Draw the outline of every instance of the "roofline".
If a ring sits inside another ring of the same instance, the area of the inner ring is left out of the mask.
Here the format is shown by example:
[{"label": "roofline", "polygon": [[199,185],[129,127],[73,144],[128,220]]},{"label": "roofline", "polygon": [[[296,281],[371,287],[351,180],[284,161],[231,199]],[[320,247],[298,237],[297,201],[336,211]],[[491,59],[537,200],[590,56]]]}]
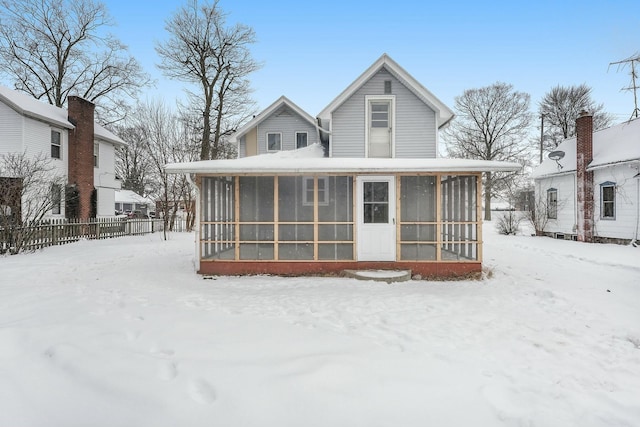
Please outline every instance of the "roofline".
[{"label": "roofline", "polygon": [[[62,121],[46,116],[36,113],[30,110],[26,110],[22,108],[17,104],[9,98],[0,93],[0,100],[21,115],[35,119],[41,121],[52,124],[69,129],[74,129],[74,126],[68,120]],[[51,107],[56,108],[65,109],[51,105]]]},{"label": "roofline", "polygon": [[330,115],[343,103],[381,68],[386,65],[392,73],[401,80],[405,80],[426,102],[430,107],[434,109],[438,117],[442,119],[442,123],[437,124],[439,129],[448,124],[454,118],[454,113],[448,107],[397,63],[385,53],[344,90],[326,107],[316,116],[322,119],[330,119]]},{"label": "roofline", "polygon": [[298,114],[309,122],[312,126],[316,127],[317,124],[313,116],[312,116],[290,100],[285,96],[283,95],[244,125],[233,134],[230,139],[231,144],[235,142],[253,128],[258,125],[268,117],[283,104],[286,105],[292,109]]},{"label": "roofline", "polygon": [[[495,171],[517,171],[523,167],[517,163],[476,160],[470,164],[454,165],[460,159],[411,159],[420,160],[419,165],[402,165],[402,161],[408,159],[372,159],[376,162],[368,162],[364,159],[358,159],[358,166],[354,165],[354,159],[346,158],[333,158],[329,165],[326,161],[319,158],[314,158],[305,165],[302,159],[289,159],[281,165],[261,166],[259,170],[251,170],[251,166],[243,162],[232,164],[222,162],[235,162],[239,160],[252,159],[248,157],[243,159],[210,161],[170,164],[165,166],[165,170],[171,174],[190,173],[216,175],[250,175],[279,174],[332,174],[339,173],[356,174],[360,173],[375,174],[410,173],[473,173]],[[386,165],[379,164],[379,160],[389,160]],[[374,163],[369,166],[365,163]]]},{"label": "roofline", "polygon": [[619,165],[622,165],[630,163],[640,163],[640,159],[626,159],[628,160],[615,161],[596,165],[587,167],[586,171],[591,171]]}]

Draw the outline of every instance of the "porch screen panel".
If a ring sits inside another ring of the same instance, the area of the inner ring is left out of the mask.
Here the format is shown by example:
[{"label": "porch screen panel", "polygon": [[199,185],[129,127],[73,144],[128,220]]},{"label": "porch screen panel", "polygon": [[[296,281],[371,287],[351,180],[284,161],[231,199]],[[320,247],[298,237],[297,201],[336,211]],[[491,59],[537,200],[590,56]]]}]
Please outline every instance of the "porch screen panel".
[{"label": "porch screen panel", "polygon": [[322,182],[325,188],[318,187],[318,222],[317,229],[318,243],[317,256],[319,260],[354,260],[354,235],[353,188],[354,184],[353,176],[328,176],[326,177],[318,177],[318,183]]},{"label": "porch screen panel", "polygon": [[441,215],[442,219],[441,236],[441,252],[442,260],[478,260],[478,243],[477,192],[477,175],[450,175],[441,177]]},{"label": "porch screen panel", "polygon": [[[313,177],[288,176],[278,177],[278,216],[280,222],[313,222],[314,217],[313,200]],[[311,191],[311,197],[307,194]],[[311,203],[307,202],[311,199]]]},{"label": "porch screen panel", "polygon": [[407,260],[436,261],[437,257],[437,211],[437,193],[436,189],[437,181],[437,176],[401,176],[400,184],[400,259]]},{"label": "porch screen panel", "polygon": [[233,259],[235,252],[235,185],[232,177],[203,177],[201,189],[201,227],[200,231],[201,255],[203,259]]},{"label": "porch screen panel", "polygon": [[274,213],[275,176],[247,176],[239,178],[239,222],[240,236],[239,259],[244,260],[273,260],[275,256],[274,241],[275,234]]}]

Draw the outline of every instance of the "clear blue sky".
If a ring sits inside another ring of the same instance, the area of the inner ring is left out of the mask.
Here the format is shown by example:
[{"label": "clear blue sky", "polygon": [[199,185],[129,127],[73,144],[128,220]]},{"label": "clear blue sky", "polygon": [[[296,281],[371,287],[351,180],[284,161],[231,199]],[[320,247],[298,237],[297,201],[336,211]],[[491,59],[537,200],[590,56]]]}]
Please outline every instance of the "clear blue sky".
[{"label": "clear blue sky", "polygon": [[[258,41],[252,48],[254,58],[264,67],[250,77],[259,109],[265,108],[280,96],[285,95],[312,115],[316,115],[369,66],[385,52],[453,110],[455,97],[467,89],[481,87],[500,81],[513,84],[516,90],[530,93],[534,111],[543,94],[556,84],[569,85],[585,83],[593,88],[593,98],[616,116],[616,122],[628,119],[633,110],[633,95],[620,89],[630,85],[629,69],[618,71],[608,63],[624,59],[640,51],[640,16],[636,1],[539,1],[533,2],[505,1],[463,1],[435,2],[412,0],[354,2],[348,0],[316,2],[307,1],[221,0],[219,5],[228,15],[229,23],[240,22],[254,28]],[[164,29],[165,20],[186,1],[150,0],[105,0],[117,26],[112,30],[158,82],[158,88],[143,95],[150,98],[163,98],[169,103],[182,96],[183,83],[166,81],[154,65],[159,62],[153,44],[168,37]]]}]

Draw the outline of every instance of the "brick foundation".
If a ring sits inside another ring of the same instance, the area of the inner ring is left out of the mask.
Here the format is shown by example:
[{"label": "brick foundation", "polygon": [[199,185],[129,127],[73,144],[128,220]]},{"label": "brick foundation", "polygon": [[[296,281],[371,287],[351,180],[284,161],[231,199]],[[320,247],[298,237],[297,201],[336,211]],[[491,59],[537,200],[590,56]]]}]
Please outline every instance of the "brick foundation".
[{"label": "brick foundation", "polygon": [[346,270],[411,270],[413,275],[419,274],[424,278],[450,278],[463,277],[481,272],[482,266],[480,262],[348,262],[272,262],[250,261],[245,262],[239,261],[201,261],[199,273],[205,275],[244,275],[267,274],[282,276],[329,275],[337,275]]}]

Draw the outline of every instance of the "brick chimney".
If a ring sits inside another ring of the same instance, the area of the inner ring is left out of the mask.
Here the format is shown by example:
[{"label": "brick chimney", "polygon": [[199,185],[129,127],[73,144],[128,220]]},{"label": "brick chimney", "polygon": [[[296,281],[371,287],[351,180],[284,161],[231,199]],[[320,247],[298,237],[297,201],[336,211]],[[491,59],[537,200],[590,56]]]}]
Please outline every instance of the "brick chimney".
[{"label": "brick chimney", "polygon": [[583,110],[580,114],[576,121],[576,134],[577,186],[577,237],[579,241],[588,242],[593,242],[594,204],[593,172],[585,170],[593,159],[593,118],[591,114]]},{"label": "brick chimney", "polygon": [[94,214],[94,210],[92,206],[92,198],[94,191],[94,161],[93,157],[94,135],[94,113],[95,105],[89,101],[76,96],[69,96],[67,100],[68,104],[68,119],[76,128],[69,131],[69,160],[68,164],[69,186],[75,186],[79,199],[77,204],[78,208],[76,214],[78,218],[83,219],[91,218]]}]

